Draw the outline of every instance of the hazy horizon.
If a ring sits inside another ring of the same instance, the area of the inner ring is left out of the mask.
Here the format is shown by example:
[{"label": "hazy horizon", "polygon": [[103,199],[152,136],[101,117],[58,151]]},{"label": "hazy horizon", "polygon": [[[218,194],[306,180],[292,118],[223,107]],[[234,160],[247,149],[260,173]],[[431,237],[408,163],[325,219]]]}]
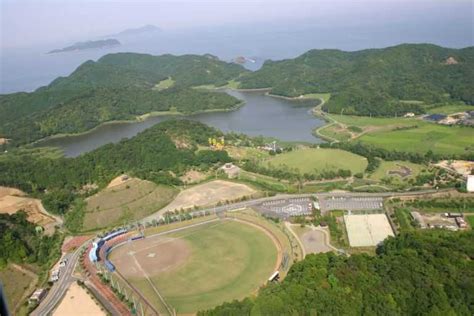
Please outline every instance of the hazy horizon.
[{"label": "hazy horizon", "polygon": [[94,38],[149,24],[158,26],[165,31],[193,31],[197,28],[204,29],[221,28],[244,29],[252,25],[259,27],[268,25],[270,29],[298,30],[301,25],[328,29],[341,27],[366,29],[377,28],[381,26],[401,32],[422,35],[431,31],[441,32],[440,36],[447,42],[451,41],[455,47],[474,45],[473,5],[471,0],[413,0],[370,0],[350,1],[346,0],[326,1],[273,1],[269,0],[251,1],[212,1],[188,0],[182,1],[118,0],[73,0],[69,1],[49,0],[2,0],[1,5],[1,48],[17,48],[60,43],[70,43]]},{"label": "hazy horizon", "polygon": [[[242,55],[255,59],[257,63],[245,65],[255,71],[267,59],[276,60],[295,57],[308,50],[326,48],[352,51],[361,49],[386,47],[404,43],[430,43],[446,47],[459,48],[474,45],[473,3],[466,0],[359,0],[285,1],[279,0],[241,1],[189,0],[174,1],[124,0],[72,0],[68,1],[50,0],[1,0],[1,24],[0,93],[31,91],[50,82],[59,76],[68,75],[86,60],[96,60],[105,54],[119,52],[133,52],[155,54],[213,54],[226,61]],[[146,25],[155,25],[164,31],[146,36],[131,36],[118,38],[123,45],[110,49],[99,49],[61,54],[47,55],[48,51],[68,46],[76,42],[92,40]]]}]

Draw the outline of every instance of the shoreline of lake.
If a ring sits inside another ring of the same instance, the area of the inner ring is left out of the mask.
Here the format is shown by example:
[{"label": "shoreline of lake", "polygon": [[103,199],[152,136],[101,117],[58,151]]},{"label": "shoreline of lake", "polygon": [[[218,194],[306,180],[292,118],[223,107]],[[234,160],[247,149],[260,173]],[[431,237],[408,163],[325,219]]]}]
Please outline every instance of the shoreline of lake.
[{"label": "shoreline of lake", "polygon": [[200,114],[221,112],[223,113],[228,112],[235,111],[245,105],[244,101],[238,103],[231,108],[227,109],[212,109],[202,110],[190,113],[185,113],[177,111],[155,111],[136,116],[134,119],[126,120],[115,120],[107,121],[103,122],[96,126],[86,131],[75,133],[62,133],[51,135],[35,141],[26,145],[39,146],[43,142],[65,138],[80,136],[84,136],[92,133],[96,131],[102,127],[109,125],[126,124],[132,124],[142,122],[154,117],[171,116],[181,117],[198,115]]},{"label": "shoreline of lake", "polygon": [[307,98],[301,102],[268,96],[267,90],[251,91],[244,92],[233,89],[220,89],[241,101],[231,108],[227,109],[210,109],[192,113],[181,113],[177,111],[160,111],[147,113],[137,116],[132,120],[109,121],[101,124],[90,130],[81,133],[54,135],[34,143],[34,147],[56,147],[63,151],[65,157],[75,157],[110,143],[116,143],[123,139],[133,137],[144,130],[164,121],[175,118],[182,118],[197,121],[220,130],[225,133],[230,132],[242,133],[254,137],[260,136],[273,138],[283,142],[297,142],[315,144],[325,141],[321,138],[313,135],[312,130],[326,123],[313,115],[311,110],[315,108],[313,100]]}]

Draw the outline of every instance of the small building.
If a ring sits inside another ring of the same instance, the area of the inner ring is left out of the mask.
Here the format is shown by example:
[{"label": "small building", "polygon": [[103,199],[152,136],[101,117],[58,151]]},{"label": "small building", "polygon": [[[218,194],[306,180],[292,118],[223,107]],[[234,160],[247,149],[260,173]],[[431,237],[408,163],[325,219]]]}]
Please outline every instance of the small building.
[{"label": "small building", "polygon": [[38,303],[45,297],[47,292],[46,289],[40,288],[33,293],[29,299],[29,303]]},{"label": "small building", "polygon": [[467,178],[467,183],[466,187],[468,192],[474,192],[474,175],[468,175]]},{"label": "small building", "polygon": [[456,223],[459,227],[460,228],[467,228],[467,224],[465,220],[463,219],[465,218],[460,217],[456,217],[455,219]]},{"label": "small building", "polygon": [[234,165],[231,163],[226,163],[225,165],[220,168],[226,173],[229,178],[236,178],[238,177],[240,173],[240,169],[239,167]]}]

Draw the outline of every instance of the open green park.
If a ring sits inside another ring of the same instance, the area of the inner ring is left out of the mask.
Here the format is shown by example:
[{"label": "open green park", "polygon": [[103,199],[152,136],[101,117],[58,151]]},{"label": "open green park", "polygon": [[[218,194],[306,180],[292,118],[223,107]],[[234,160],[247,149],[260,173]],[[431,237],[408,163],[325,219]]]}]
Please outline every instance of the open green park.
[{"label": "open green park", "polygon": [[301,173],[318,174],[324,171],[336,171],[340,169],[349,170],[353,173],[363,172],[367,165],[367,161],[364,157],[345,151],[337,149],[310,148],[306,149],[294,150],[290,152],[286,152],[269,158],[261,162],[265,167],[284,168],[288,168],[293,170],[297,170]]}]

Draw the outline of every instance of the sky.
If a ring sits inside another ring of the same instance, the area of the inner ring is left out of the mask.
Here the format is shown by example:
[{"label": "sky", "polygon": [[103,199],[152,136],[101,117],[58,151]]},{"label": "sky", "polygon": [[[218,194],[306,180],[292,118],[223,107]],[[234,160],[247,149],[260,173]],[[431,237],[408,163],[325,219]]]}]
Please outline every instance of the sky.
[{"label": "sky", "polygon": [[307,1],[295,0],[291,1],[275,0],[206,0],[178,0],[174,1],[148,0],[0,0],[1,36],[1,48],[25,47],[39,43],[48,43],[84,40],[103,35],[116,33],[129,28],[134,28],[148,24],[156,25],[165,30],[182,30],[206,27],[210,28],[229,27],[245,27],[262,24],[297,27],[298,23],[310,23],[330,26],[393,25],[415,27],[428,19],[433,23],[445,24],[447,28],[455,28],[455,32],[461,32],[472,41],[474,30],[473,0],[319,0]]}]

